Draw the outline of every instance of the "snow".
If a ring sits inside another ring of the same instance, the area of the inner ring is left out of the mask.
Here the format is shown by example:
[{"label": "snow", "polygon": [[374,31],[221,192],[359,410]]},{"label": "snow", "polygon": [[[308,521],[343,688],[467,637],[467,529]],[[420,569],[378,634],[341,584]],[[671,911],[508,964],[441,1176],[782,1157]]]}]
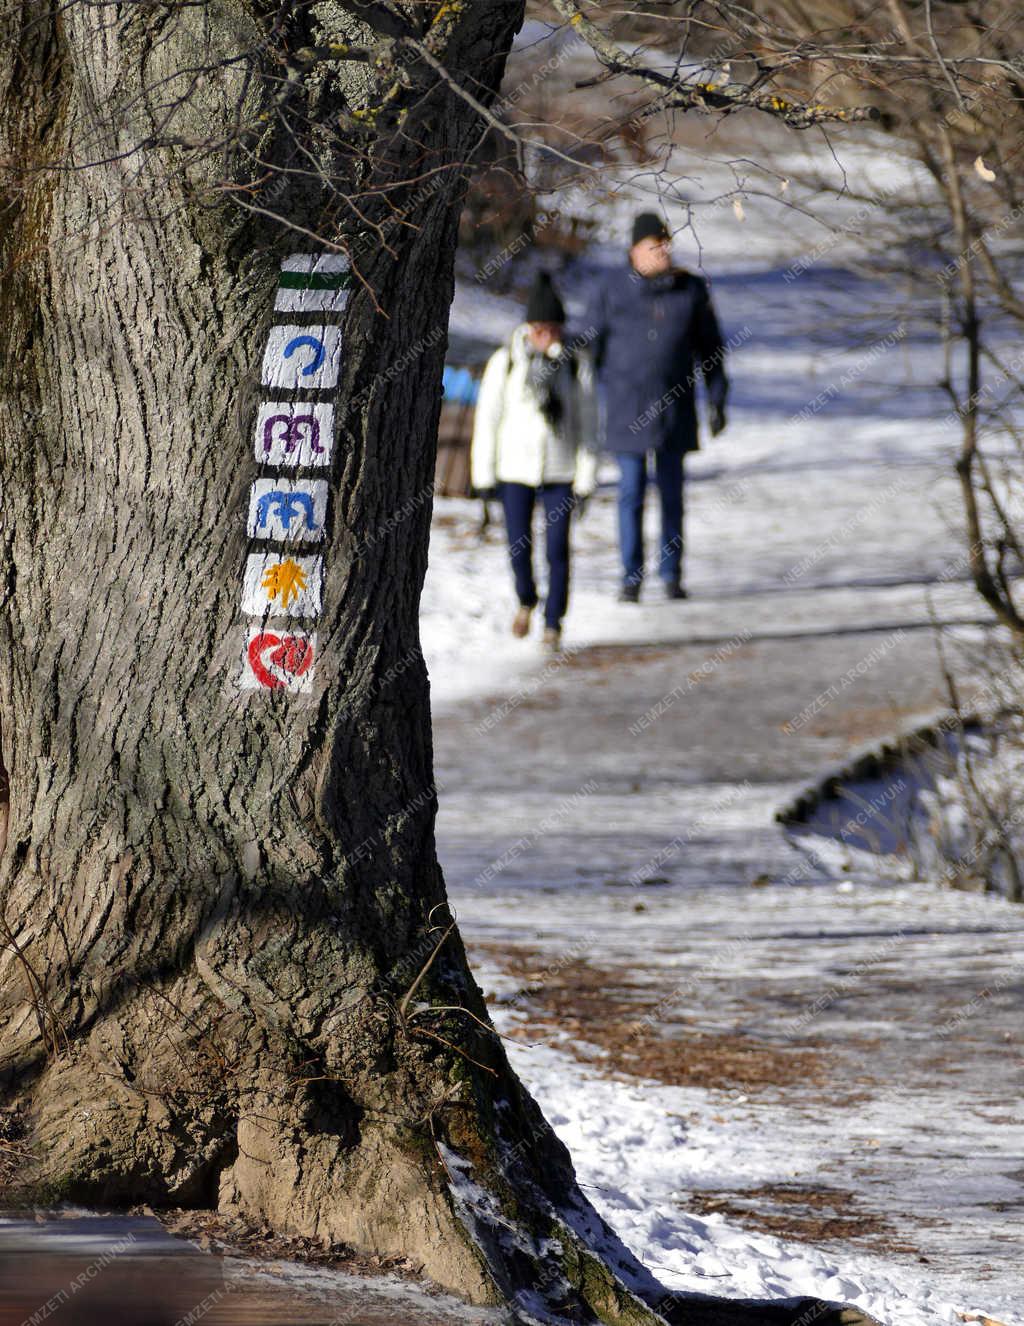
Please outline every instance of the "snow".
[{"label": "snow", "polygon": [[[822,890],[819,880],[849,867],[849,851],[838,847],[832,868],[797,854],[771,819],[813,767],[810,757],[796,761],[793,779],[767,783],[728,779],[664,784],[653,755],[643,798],[612,772],[576,763],[573,738],[563,764],[554,749],[531,742],[550,695],[573,690],[572,661],[541,658],[534,643],[512,642],[501,545],[450,544],[452,529],[439,529],[423,624],[437,710],[441,853],[455,907],[485,989],[508,993],[508,979],[474,944],[539,946],[552,964],[583,954],[596,963],[634,968],[638,952],[658,992],[684,989],[670,1011],[693,1014],[701,1026],[735,1025],[726,992],[743,979],[770,983],[779,970],[804,990],[820,1035],[829,1038],[832,1007],[814,1008],[814,991],[837,989],[844,1005],[843,970],[876,972],[894,935],[930,968],[947,961],[950,990],[969,980],[976,953],[989,981],[1007,968],[1024,926],[1019,910],[986,898],[955,896],[858,875]],[[844,1165],[843,1180],[864,1161],[864,1146],[826,1117],[814,1123],[807,1102],[747,1103],[718,1093],[607,1081],[554,1048],[513,1049],[514,1064],[573,1153],[584,1189],[631,1249],[668,1285],[745,1296],[788,1297],[810,1293],[853,1301],[888,1323],[953,1322],[957,1310],[985,1309],[1007,1323],[1023,1321],[1015,1271],[1005,1263],[978,1288],[960,1274],[940,1275],[932,1243],[928,1270],[851,1250],[819,1250],[743,1230],[722,1217],[686,1214],[682,1196],[691,1187],[741,1188],[794,1179],[815,1180]],[[776,560],[769,545],[743,562],[740,538],[729,545],[736,559],[730,569],[720,548],[713,566],[701,565],[701,520],[693,522],[698,588],[719,568],[739,582],[737,594],[690,602],[684,625],[661,603],[634,610],[608,602],[614,574],[610,512],[597,510],[579,531],[582,548],[569,637],[572,650],[605,641],[685,642],[690,651],[683,677],[699,676],[699,664],[749,632],[799,640],[809,620],[830,631],[850,664],[866,655],[854,628],[867,620],[928,622],[922,588],[903,577],[856,576],[868,588],[793,590],[787,599],[756,587]],[[1024,1141],[1019,1115],[1010,1136],[993,1139],[985,1123],[938,1094],[930,1098],[916,1085],[858,1113],[863,1132],[889,1139],[892,1164],[879,1165],[871,1195],[901,1185],[923,1211],[968,1202],[971,1181],[978,1206],[954,1243],[959,1250],[987,1229],[1006,1240],[1008,1218],[996,1216],[992,1202],[1019,1202],[1019,1183],[1005,1177]],[[748,665],[724,657],[708,680],[697,680],[667,711],[681,716],[736,668],[756,687]],[[899,1045],[907,1012],[879,999],[865,1009],[857,1033],[880,1029]],[[978,611],[962,584],[932,586],[946,617],[969,619]],[[784,889],[745,890],[739,913],[731,895],[761,870],[791,884]],[[563,715],[562,724],[603,723],[602,701]],[[904,937],[926,916],[949,936],[916,943]],[[959,1121],[946,1137],[920,1134],[921,1115]],[[668,878],[633,910],[637,874]],[[997,936],[984,958],[967,941],[973,927]],[[445,733],[475,692],[479,698],[447,741]],[[965,1181],[954,1200],[946,1188],[959,1165]],[[523,765],[508,762],[510,745],[527,744]],[[1013,1007],[991,1035],[1012,1034]],[[906,544],[942,564],[926,540]],[[956,1104],[970,1112],[973,1093],[967,1088]],[[813,752],[812,733],[793,737]],[[928,1184],[929,1166],[947,1179]],[[805,501],[826,500],[813,486]],[[918,652],[932,649],[924,630]],[[649,708],[638,700],[633,722]],[[624,723],[609,740],[625,740]]]},{"label": "snow", "polygon": [[[881,293],[831,266],[854,245],[855,200],[840,206],[850,228],[792,280],[786,271],[822,239],[822,228],[768,198],[745,201],[745,222],[713,200],[735,186],[737,165],[692,154],[689,173],[702,181],[669,215],[681,227],[691,207],[715,223],[697,231],[726,336],[736,337],[729,431],[687,462],[687,579],[693,598],[682,607],[661,602],[650,584],[640,608],[615,603],[614,464],[574,533],[573,590],[561,658],[509,636],[513,603],[500,517],[481,535],[478,503],[439,501],[420,625],[431,677],[440,793],[439,848],[461,928],[502,1030],[513,1030],[525,1015],[500,953],[537,952],[536,965],[558,973],[578,958],[652,988],[666,1035],[742,1031],[776,1044],[809,1038],[836,1062],[836,1101],[798,1081],[776,1093],[620,1079],[574,1057],[574,1032],[553,1032],[536,1045],[510,1044],[513,1063],[572,1152],[584,1190],[624,1241],[667,1286],[741,1297],[821,1296],[855,1303],[892,1326],[924,1326],[983,1311],[1010,1325],[1024,1322],[1018,1235],[1024,1128],[1012,1074],[1018,1070],[1021,911],[1002,901],[890,878],[891,863],[819,838],[810,852],[775,823],[773,815],[816,775],[841,766],[853,751],[934,715],[946,702],[931,631],[934,620],[973,640],[988,617],[966,579],[953,454],[957,435],[933,382],[940,365],[934,343],[886,315]],[[789,1182],[847,1190],[906,1237],[906,1249],[840,1236],[823,1246],[758,1232],[723,1214],[695,1214],[688,1195]],[[520,318],[519,301],[462,281],[451,316],[458,341],[496,343]],[[622,260],[621,236],[643,195],[634,188],[606,210],[602,246],[559,276],[576,316],[598,264]],[[853,184],[894,188],[906,175],[869,146],[842,159]],[[679,256],[697,256],[684,235]],[[824,344],[809,333],[828,322]]]},{"label": "snow", "polygon": [[[739,1095],[708,1117],[706,1092],[664,1088],[652,1082],[619,1083],[585,1070],[566,1070],[565,1055],[549,1047],[511,1045],[512,1064],[534,1093],[551,1125],[572,1153],[582,1188],[618,1235],[669,1289],[743,1298],[785,1298],[812,1296],[852,1303],[892,1326],[935,1326],[936,1322],[960,1322],[965,1310],[995,1310],[987,1296],[950,1298],[945,1288],[935,1289],[933,1270],[889,1265],[884,1258],[846,1250],[840,1255],[738,1228],[720,1215],[696,1216],[686,1212],[686,1193],[712,1183],[717,1188],[805,1176],[806,1155],[792,1149],[796,1119],[782,1132]],[[885,1113],[869,1122],[874,1131],[884,1131]],[[998,1309],[1004,1322],[1021,1321],[1006,1309]],[[805,1141],[820,1146],[823,1140],[809,1129]]]},{"label": "snow", "polygon": [[884,1322],[910,1326],[959,1321],[960,1307],[927,1287],[927,1276],[902,1269],[896,1275],[881,1261],[860,1255],[829,1256],[807,1245],[788,1245],[773,1237],[736,1228],[719,1215],[693,1216],[680,1209],[689,1187],[707,1178],[726,1183],[731,1176],[776,1173],[778,1157],[765,1154],[765,1132],[749,1114],[721,1125],[701,1118],[701,1093],[666,1089],[651,1083],[626,1085],[586,1073],[567,1083],[564,1057],[553,1049],[512,1047],[513,1064],[529,1084],[546,1115],[575,1158],[582,1189],[631,1250],[639,1256],[667,1288],[743,1298],[787,1298],[806,1295],[855,1304]]}]

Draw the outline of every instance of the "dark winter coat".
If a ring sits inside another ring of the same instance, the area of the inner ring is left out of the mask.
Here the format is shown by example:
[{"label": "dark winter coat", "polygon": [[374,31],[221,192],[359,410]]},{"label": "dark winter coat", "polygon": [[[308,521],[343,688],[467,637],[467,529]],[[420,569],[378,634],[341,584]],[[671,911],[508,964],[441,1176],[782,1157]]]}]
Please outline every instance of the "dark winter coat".
[{"label": "dark winter coat", "polygon": [[695,380],[702,374],[710,403],[724,408],[728,386],[724,368],[724,345],[705,280],[681,269],[653,277],[640,277],[629,264],[608,274],[592,300],[578,340],[590,340],[604,411],[603,445],[610,451],[640,452],[665,446],[687,451],[698,448]]}]

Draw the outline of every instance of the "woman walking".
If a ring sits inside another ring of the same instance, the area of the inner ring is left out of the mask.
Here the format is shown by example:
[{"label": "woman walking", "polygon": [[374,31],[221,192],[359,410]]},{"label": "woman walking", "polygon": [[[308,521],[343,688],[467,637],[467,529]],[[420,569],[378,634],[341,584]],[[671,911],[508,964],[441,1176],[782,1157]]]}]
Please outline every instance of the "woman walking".
[{"label": "woman walking", "polygon": [[591,495],[596,479],[594,389],[589,361],[563,345],[565,311],[549,275],[538,275],[526,305],[525,321],[491,357],[483,375],[476,409],[472,447],[472,484],[479,491],[498,489],[504,509],[511,564],[519,606],[511,627],[514,635],[521,638],[529,633],[532,613],[539,601],[534,575],[532,528],[535,507],[540,503],[544,512],[548,584],[544,607],[544,645],[553,651],[560,647],[562,621],[568,604],[571,514],[576,501]]}]

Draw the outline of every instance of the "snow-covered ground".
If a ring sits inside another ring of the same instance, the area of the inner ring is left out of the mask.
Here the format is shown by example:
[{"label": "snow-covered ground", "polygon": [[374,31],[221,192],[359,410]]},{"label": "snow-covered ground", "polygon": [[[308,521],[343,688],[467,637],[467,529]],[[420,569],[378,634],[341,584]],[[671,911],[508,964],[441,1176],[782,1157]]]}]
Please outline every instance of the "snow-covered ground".
[{"label": "snow-covered ground", "polygon": [[[1024,1119],[1020,1106],[1021,910],[994,898],[938,892],[931,884],[894,883],[841,851],[812,858],[772,817],[811,778],[860,748],[941,711],[946,701],[930,623],[937,619],[976,639],[987,617],[965,578],[952,457],[956,436],[928,379],[936,370],[935,347],[883,319],[863,344],[820,348],[808,334],[817,311],[867,307],[869,291],[818,264],[789,282],[783,273],[808,239],[750,231],[751,210],[742,224],[729,212],[703,254],[727,336],[749,330],[729,364],[734,386],[728,432],[688,461],[687,580],[693,599],[664,604],[654,582],[639,608],[618,604],[611,466],[606,486],[578,525],[565,657],[551,660],[507,631],[514,607],[499,520],[481,539],[473,504],[439,501],[421,621],[434,698],[442,860],[462,928],[502,1030],[529,1034],[511,1047],[516,1066],[571,1149],[587,1192],[625,1240],[668,1285],[741,1296],[818,1295],[855,1302],[892,1326],[923,1326],[980,1311],[1008,1324],[1024,1322],[1019,1224],[1024,1186]],[[702,1037],[712,1049],[707,1084],[626,1077],[614,1050],[586,1043],[588,1026],[536,1018],[549,990],[572,978],[581,963],[639,1009],[655,1034],[684,1049]],[[736,1215],[788,1187],[825,1195],[848,1227],[797,1240]],[[714,1046],[732,1037],[817,1068],[786,1083],[743,1085],[714,1069]],[[452,313],[457,338],[494,341],[517,321],[517,303],[464,282]],[[595,262],[621,260],[608,246],[565,273],[572,308],[581,309]],[[867,808],[860,829],[885,813],[885,801]]]},{"label": "snow-covered ground", "polygon": [[[605,1080],[590,1072],[567,1079],[564,1057],[555,1049],[539,1047],[514,1054],[515,1065],[534,1091],[549,1120],[575,1156],[583,1187],[600,1212],[668,1288],[748,1298],[785,1298],[805,1294],[858,1305],[883,1322],[901,1326],[958,1321],[957,1309],[991,1307],[983,1291],[951,1302],[947,1285],[937,1285],[929,1268],[893,1267],[886,1258],[848,1249],[828,1251],[741,1228],[720,1214],[693,1215],[686,1208],[689,1191],[711,1181],[717,1188],[746,1185],[761,1174],[768,1179],[805,1172],[792,1152],[793,1126],[775,1135],[771,1123],[748,1108],[721,1106],[710,1116],[706,1092]],[[857,1145],[853,1137],[835,1140],[837,1146]]]}]

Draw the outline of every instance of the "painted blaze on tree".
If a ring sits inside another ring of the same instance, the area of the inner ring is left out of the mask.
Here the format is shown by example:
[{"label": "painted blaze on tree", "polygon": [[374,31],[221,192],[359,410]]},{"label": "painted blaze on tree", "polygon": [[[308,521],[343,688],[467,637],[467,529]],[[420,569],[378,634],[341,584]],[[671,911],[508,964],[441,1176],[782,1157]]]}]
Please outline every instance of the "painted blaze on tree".
[{"label": "painted blaze on tree", "polygon": [[[242,611],[249,616],[261,619],[260,626],[249,630],[242,659],[241,689],[309,694],[315,677],[317,645],[316,633],[294,632],[281,636],[269,627],[272,616],[299,616],[315,621],[322,607],[323,558],[262,551],[248,554],[242,588]],[[317,400],[284,407],[272,401],[260,403],[256,427],[256,454],[265,469],[274,451],[273,431],[284,424],[283,453],[276,455],[277,467],[251,483],[246,530],[251,542],[310,542],[324,538],[329,501],[329,485],[326,481],[282,477],[290,472],[298,474],[304,455],[298,439],[306,430],[311,450],[328,464],[333,453],[333,436],[323,433],[314,406],[330,411],[328,428],[333,429],[333,405]],[[312,382],[321,389],[336,387],[340,366],[341,328],[329,325],[318,329],[272,326],[263,360],[262,382],[276,394],[288,389],[310,391]],[[344,254],[294,255],[283,262],[274,308],[292,313],[344,313],[350,281],[349,263]],[[288,362],[300,351],[308,352],[304,367]]]},{"label": "painted blaze on tree", "polygon": [[[220,1207],[286,1229],[414,1260],[440,1283],[481,1302],[529,1303],[533,1318],[640,1322],[685,1314],[688,1321],[728,1319],[669,1298],[608,1231],[577,1188],[567,1155],[511,1072],[466,962],[437,867],[427,681],[418,653],[417,606],[426,560],[432,456],[459,201],[481,122],[436,67],[490,100],[521,6],[484,0],[392,4],[346,0],[293,8],[283,28],[256,7],[49,5],[26,0],[0,16],[0,332],[5,376],[0,404],[0,661],[0,732],[11,788],[9,835],[1,863],[0,1090],[19,1143],[6,1177],[9,1198]],[[730,1310],[729,1320],[792,1321],[793,1310]]]}]

